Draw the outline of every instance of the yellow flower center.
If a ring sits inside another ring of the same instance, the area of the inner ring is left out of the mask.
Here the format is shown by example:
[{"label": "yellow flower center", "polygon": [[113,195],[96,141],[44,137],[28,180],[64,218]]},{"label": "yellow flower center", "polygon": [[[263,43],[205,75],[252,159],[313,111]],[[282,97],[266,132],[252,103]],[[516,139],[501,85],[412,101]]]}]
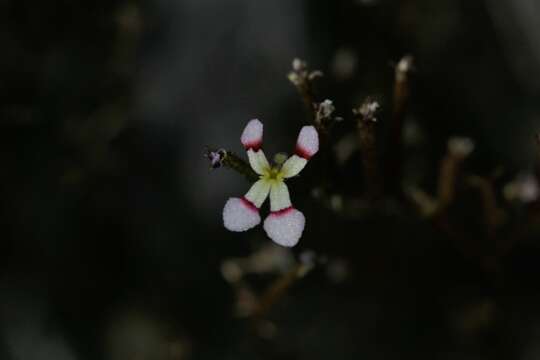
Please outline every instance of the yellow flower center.
[{"label": "yellow flower center", "polygon": [[263,171],[263,176],[262,174],[261,179],[273,182],[279,181],[283,181],[283,175],[281,170],[281,166],[269,166],[268,168]]}]

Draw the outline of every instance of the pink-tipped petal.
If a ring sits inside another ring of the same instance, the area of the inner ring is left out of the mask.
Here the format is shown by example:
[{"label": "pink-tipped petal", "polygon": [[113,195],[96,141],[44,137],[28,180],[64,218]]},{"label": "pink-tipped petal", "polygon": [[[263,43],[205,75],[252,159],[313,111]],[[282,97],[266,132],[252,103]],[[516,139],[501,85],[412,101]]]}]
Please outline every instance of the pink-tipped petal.
[{"label": "pink-tipped petal", "polygon": [[262,149],[260,149],[256,151],[250,148],[247,151],[249,162],[251,167],[257,174],[262,175],[263,175],[265,170],[266,170],[270,167],[267,159]]},{"label": "pink-tipped petal", "polygon": [[264,220],[264,229],[269,237],[276,243],[279,245],[287,247],[292,247],[296,245],[301,237],[305,226],[305,217],[301,212],[291,207],[280,211],[273,212]]},{"label": "pink-tipped petal", "polygon": [[231,231],[238,232],[242,232],[251,229],[260,223],[261,219],[257,207],[244,198],[230,198],[226,203],[223,212],[223,220],[225,228]]},{"label": "pink-tipped petal", "polygon": [[246,150],[251,149],[256,151],[260,149],[262,145],[263,135],[263,124],[257,119],[251,119],[248,123],[244,129],[241,138],[241,142]]},{"label": "pink-tipped petal", "polygon": [[285,178],[289,178],[298,175],[303,169],[306,165],[308,161],[304,158],[297,155],[293,155],[287,159],[283,165],[281,170],[284,177]]},{"label": "pink-tipped petal", "polygon": [[319,139],[317,131],[314,126],[304,126],[301,130],[297,140],[296,149],[296,154],[300,157],[304,158],[308,160],[319,151]]}]

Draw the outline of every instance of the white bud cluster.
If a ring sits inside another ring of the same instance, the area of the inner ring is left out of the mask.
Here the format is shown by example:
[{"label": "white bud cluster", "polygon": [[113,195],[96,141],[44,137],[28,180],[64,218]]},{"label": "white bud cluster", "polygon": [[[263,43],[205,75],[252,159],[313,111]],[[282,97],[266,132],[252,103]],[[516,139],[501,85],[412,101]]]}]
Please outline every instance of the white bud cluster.
[{"label": "white bud cluster", "polygon": [[375,114],[378,110],[380,108],[380,104],[377,101],[368,99],[362,104],[359,108],[353,109],[353,114],[356,115],[361,115],[364,120],[369,120],[375,122],[377,121]]},{"label": "white bud cluster", "polygon": [[296,86],[304,86],[307,82],[323,76],[322,72],[318,70],[312,71],[310,72],[307,66],[306,62],[298,58],[295,58],[292,63],[292,70],[287,76],[289,80]]}]

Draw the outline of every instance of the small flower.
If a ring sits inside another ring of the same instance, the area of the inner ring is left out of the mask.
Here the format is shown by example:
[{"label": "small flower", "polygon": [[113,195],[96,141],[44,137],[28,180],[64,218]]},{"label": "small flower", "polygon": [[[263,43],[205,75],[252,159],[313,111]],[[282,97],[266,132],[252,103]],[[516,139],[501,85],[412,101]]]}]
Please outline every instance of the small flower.
[{"label": "small flower", "polygon": [[295,154],[290,157],[282,164],[270,165],[262,149],[263,125],[259,120],[253,119],[246,126],[241,136],[241,141],[247,152],[250,165],[259,176],[259,180],[255,182],[246,194],[241,198],[231,198],[226,202],[223,212],[224,226],[231,231],[240,232],[248,230],[258,225],[261,221],[259,210],[266,198],[270,196],[270,213],[265,220],[263,227],[269,237],[276,243],[283,246],[291,247],[297,244],[302,234],[305,224],[305,218],[303,214],[292,206],[287,186],[284,180],[298,175],[306,165],[308,161],[319,149],[318,133],[313,126],[304,126],[301,130],[297,140]]},{"label": "small flower", "polygon": [[216,151],[207,150],[204,155],[210,160],[211,168],[215,169],[220,167],[222,166],[222,162],[226,154],[226,152],[224,149],[220,149]]}]

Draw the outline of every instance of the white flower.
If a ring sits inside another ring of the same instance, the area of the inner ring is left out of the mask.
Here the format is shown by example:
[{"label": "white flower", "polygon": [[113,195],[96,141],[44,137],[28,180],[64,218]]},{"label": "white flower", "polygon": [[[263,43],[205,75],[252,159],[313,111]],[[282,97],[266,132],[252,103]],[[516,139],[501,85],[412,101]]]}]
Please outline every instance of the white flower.
[{"label": "white flower", "polygon": [[287,186],[284,180],[298,175],[305,166],[310,158],[319,150],[319,143],[318,134],[314,126],[304,126],[301,130],[297,140],[295,154],[290,157],[282,164],[270,165],[262,149],[263,125],[259,120],[253,119],[246,126],[241,136],[241,141],[247,152],[251,167],[260,177],[242,198],[231,198],[226,202],[223,212],[224,226],[231,231],[241,232],[253,228],[261,222],[259,210],[266,198],[270,196],[270,213],[264,222],[264,229],[269,237],[276,243],[283,246],[291,247],[297,244],[302,234],[305,224],[305,218],[303,214],[292,206]]}]

